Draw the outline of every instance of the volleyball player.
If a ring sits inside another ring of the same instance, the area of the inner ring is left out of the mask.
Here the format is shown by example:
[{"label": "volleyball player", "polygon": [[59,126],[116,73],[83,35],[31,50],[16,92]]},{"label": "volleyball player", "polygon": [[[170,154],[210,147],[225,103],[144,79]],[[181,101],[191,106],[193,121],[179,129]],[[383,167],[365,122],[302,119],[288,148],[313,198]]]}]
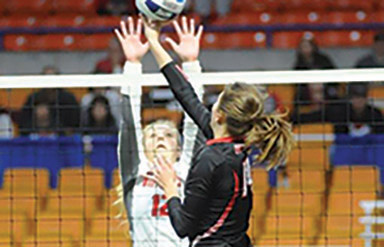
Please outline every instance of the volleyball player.
[{"label": "volleyball player", "polygon": [[196,96],[193,89],[189,84],[181,71],[175,64],[159,42],[160,28],[155,24],[145,23],[145,32],[152,52],[162,72],[167,79],[174,94],[185,110],[210,140],[192,159],[191,168],[185,186],[185,197],[182,201],[177,190],[177,182],[172,176],[172,166],[167,158],[157,155],[155,175],[157,182],[164,190],[167,200],[169,215],[173,227],[180,238],[188,237],[192,246],[219,246],[225,247],[234,246],[238,247],[250,246],[250,240],[246,233],[252,205],[252,194],[250,189],[249,168],[246,164],[247,152],[252,145],[260,149],[259,162],[269,162],[269,167],[273,167],[285,160],[291,147],[293,140],[290,124],[284,120],[282,116],[273,114],[265,115],[264,110],[264,100],[255,86],[243,83],[236,83],[232,85],[227,85],[212,108],[211,114]]},{"label": "volleyball player", "polygon": [[[182,197],[183,185],[187,175],[197,132],[197,127],[189,117],[185,116],[183,132],[184,138],[183,147],[180,151],[181,140],[177,129],[173,122],[165,120],[158,120],[141,130],[141,121],[140,117],[141,109],[141,86],[136,84],[129,84],[121,89],[123,96],[123,120],[119,137],[119,166],[123,190],[121,197],[125,204],[129,221],[133,246],[138,247],[179,247],[188,245],[188,240],[181,241],[172,228],[168,215],[164,192],[153,180],[154,157],[160,154],[168,159],[171,165],[172,175],[178,182],[177,187],[178,194]],[[124,67],[124,74],[131,76],[140,75],[142,67],[140,61],[148,50],[148,45],[140,41],[142,23],[140,19],[135,28],[133,18],[128,18],[127,23],[121,22],[121,31],[115,30],[116,34],[123,48],[127,61]],[[194,44],[199,42],[199,37],[182,34],[179,37],[183,44],[188,44],[183,51],[186,59],[191,62],[182,64],[187,72],[200,72],[201,68],[197,60],[199,49]],[[195,86],[200,98],[203,93],[202,86]],[[181,28],[176,23],[177,28]]]}]

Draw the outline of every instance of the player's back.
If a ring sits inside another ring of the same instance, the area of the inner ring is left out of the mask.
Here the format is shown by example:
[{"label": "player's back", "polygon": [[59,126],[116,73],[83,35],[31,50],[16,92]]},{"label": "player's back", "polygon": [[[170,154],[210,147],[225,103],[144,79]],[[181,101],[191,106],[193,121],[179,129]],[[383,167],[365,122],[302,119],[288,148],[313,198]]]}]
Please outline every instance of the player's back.
[{"label": "player's back", "polygon": [[[243,164],[246,159],[246,152],[235,153],[234,143],[217,143],[208,148],[196,158],[215,160],[213,170],[209,191],[209,198],[206,203],[206,207],[201,210],[201,219],[197,225],[195,234],[188,235],[192,241],[194,246],[203,246],[207,245],[222,246],[248,246],[249,240],[246,234],[249,219],[252,206],[252,193],[246,177],[246,166]],[[186,193],[188,193],[188,184],[186,184]]]}]

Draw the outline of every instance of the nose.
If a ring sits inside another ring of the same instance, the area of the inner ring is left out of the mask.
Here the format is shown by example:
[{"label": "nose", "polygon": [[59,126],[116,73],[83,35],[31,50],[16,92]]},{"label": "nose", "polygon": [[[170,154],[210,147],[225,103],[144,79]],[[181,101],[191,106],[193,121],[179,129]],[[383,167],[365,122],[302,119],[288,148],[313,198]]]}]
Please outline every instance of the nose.
[{"label": "nose", "polygon": [[157,141],[161,141],[164,140],[164,135],[163,134],[159,134],[158,136],[157,134]]}]

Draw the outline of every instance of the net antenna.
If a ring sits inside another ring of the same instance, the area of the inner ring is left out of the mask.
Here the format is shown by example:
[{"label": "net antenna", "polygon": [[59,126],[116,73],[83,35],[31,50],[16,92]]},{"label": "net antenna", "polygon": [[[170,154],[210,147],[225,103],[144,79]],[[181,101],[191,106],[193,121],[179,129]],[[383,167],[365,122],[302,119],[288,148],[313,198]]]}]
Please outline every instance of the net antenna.
[{"label": "net antenna", "polygon": [[[243,72],[229,72],[211,73],[193,74],[187,75],[190,81],[200,82],[204,85],[219,85],[231,83],[238,81],[259,84],[319,83],[341,82],[384,81],[384,69],[344,69],[342,70],[326,70],[294,71]],[[4,76],[0,77],[0,88],[63,88],[86,87],[117,87],[125,85],[128,83],[139,83],[143,86],[168,86],[163,74],[157,73],[156,74],[130,75],[79,75],[25,76]]]}]

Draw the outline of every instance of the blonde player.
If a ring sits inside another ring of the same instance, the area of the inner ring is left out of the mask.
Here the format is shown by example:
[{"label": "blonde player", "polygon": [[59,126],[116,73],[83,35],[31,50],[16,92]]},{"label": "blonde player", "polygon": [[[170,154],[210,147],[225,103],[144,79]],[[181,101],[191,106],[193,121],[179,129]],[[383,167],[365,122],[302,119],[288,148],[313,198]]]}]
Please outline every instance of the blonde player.
[{"label": "blonde player", "polygon": [[[142,132],[140,115],[141,109],[141,85],[129,84],[121,89],[123,96],[123,119],[119,136],[119,167],[121,175],[123,190],[123,198],[130,223],[131,236],[135,247],[171,247],[188,246],[188,240],[182,241],[176,234],[170,223],[164,192],[153,180],[154,159],[158,155],[165,157],[173,164],[173,176],[178,179],[179,192],[181,196],[188,171],[198,129],[191,119],[186,114],[183,129],[184,142],[182,148],[179,134],[174,122],[161,120],[150,124]],[[127,23],[121,22],[121,31],[115,30],[117,36],[123,48],[127,61],[124,67],[124,73],[128,76],[140,75],[142,69],[141,58],[145,55],[149,48],[148,44],[140,41],[142,26],[140,19],[135,27],[133,18],[129,17]],[[201,72],[201,68],[197,59],[199,51],[199,45],[202,29],[194,36],[195,28],[193,19],[187,26],[187,20],[183,19],[183,29],[175,21],[174,25],[180,39],[180,45],[169,39],[168,40],[185,62],[183,66],[186,72]],[[200,98],[203,92],[202,86],[195,86],[196,91]]]}]

